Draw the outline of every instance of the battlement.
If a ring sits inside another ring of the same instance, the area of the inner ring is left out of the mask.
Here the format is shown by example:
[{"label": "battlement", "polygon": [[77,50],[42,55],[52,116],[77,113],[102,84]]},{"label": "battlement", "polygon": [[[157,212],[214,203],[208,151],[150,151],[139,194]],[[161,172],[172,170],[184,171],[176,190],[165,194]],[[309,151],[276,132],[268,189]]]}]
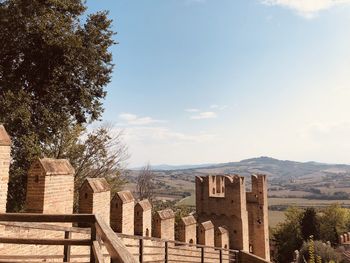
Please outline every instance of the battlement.
[{"label": "battlement", "polygon": [[[224,253],[218,248],[243,250],[269,260],[268,220],[267,215],[267,181],[265,175],[252,175],[252,192],[246,192],[244,177],[236,175],[212,175],[201,177],[196,177],[196,215],[191,215],[181,218],[178,228],[179,234],[175,235],[175,213],[170,209],[166,209],[152,213],[152,204],[147,200],[136,201],[131,191],[118,191],[111,200],[109,183],[103,178],[87,178],[83,183],[79,191],[79,213],[86,214],[96,214],[102,221],[109,223],[112,229],[121,235],[132,237],[141,236],[149,238],[159,238],[167,241],[174,241],[177,235],[181,241],[193,248],[193,253],[203,253],[203,246],[210,248],[216,247],[217,252]],[[43,158],[35,160],[29,170],[27,179],[26,212],[42,214],[72,214],[74,197],[74,169],[68,160]],[[11,144],[10,138],[0,124],[0,210],[5,211]],[[10,255],[31,254],[34,248],[30,245],[23,245],[20,250],[6,244],[0,247],[0,255]],[[23,230],[21,225],[16,228],[3,228],[5,235],[22,234],[28,236],[40,236],[38,229]],[[62,254],[61,250],[54,248],[50,251],[46,247],[38,246],[37,253],[43,253],[49,251],[55,254]],[[44,236],[63,238],[46,230]],[[149,239],[154,246],[158,239]],[[79,224],[81,228],[89,225]],[[78,255],[83,250],[77,249]],[[135,247],[134,243],[129,247]]]},{"label": "battlement", "polygon": [[230,248],[248,251],[269,260],[268,210],[267,201],[267,180],[265,175],[252,175],[251,180],[252,183],[251,192],[246,192],[245,178],[237,175],[213,175],[202,177],[196,177],[196,209],[199,222],[212,221],[216,227],[226,226],[230,239]]}]

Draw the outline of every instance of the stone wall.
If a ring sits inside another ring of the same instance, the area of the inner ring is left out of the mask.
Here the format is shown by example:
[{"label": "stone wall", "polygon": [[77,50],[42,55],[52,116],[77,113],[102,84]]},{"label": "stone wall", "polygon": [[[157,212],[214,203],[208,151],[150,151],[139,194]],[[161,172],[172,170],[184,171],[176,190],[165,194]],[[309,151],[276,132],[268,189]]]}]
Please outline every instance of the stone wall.
[{"label": "stone wall", "polygon": [[110,187],[107,182],[105,178],[87,178],[82,185],[79,191],[79,213],[95,214],[99,214],[105,222],[110,222]]},{"label": "stone wall", "polygon": [[61,160],[44,158],[36,160],[32,165],[29,171],[27,179],[27,191],[25,208],[27,212],[53,214],[73,214],[74,180],[74,170],[67,160]]},{"label": "stone wall", "polygon": [[0,125],[0,213],[2,213],[6,212],[7,194],[9,175],[10,158],[11,146],[11,142],[10,138],[5,129],[3,125]]},{"label": "stone wall", "polygon": [[133,196],[130,191],[122,191],[117,193],[116,193],[111,202],[110,212],[111,214],[111,222],[110,224],[113,230],[117,232],[130,235],[134,235],[134,211],[135,201]]},{"label": "stone wall", "polygon": [[270,261],[264,259],[252,254],[242,251],[239,252],[239,258],[238,256],[239,261],[237,262],[242,263],[269,263]]}]

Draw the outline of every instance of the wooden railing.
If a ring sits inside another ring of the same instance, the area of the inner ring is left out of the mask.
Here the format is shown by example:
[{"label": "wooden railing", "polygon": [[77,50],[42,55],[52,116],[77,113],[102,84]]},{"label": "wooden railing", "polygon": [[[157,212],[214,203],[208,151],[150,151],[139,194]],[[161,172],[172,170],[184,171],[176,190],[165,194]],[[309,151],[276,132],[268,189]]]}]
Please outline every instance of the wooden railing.
[{"label": "wooden railing", "polygon": [[238,263],[238,259],[239,251],[217,247],[186,243],[177,241],[160,239],[151,237],[136,236],[117,233],[118,237],[120,237],[125,245],[134,256],[138,257],[140,263],[162,262],[166,263],[171,262],[188,263],[192,262],[209,263],[213,262],[218,263],[227,263],[234,262]]},{"label": "wooden railing", "polygon": [[[20,236],[13,237],[3,236],[0,235],[0,244],[23,244],[34,245],[63,246],[63,262],[69,262],[71,255],[70,250],[71,246],[86,246],[90,248],[89,262],[106,262],[105,257],[110,258],[110,262],[115,263],[135,263],[137,262],[108,224],[101,219],[98,215],[82,214],[57,215],[39,214],[23,214],[25,213],[15,214],[8,213],[4,214],[0,214],[0,225],[50,231],[64,231],[64,238],[24,238]],[[54,225],[51,223],[68,223],[79,224],[83,223],[89,225],[89,228],[82,228]],[[16,259],[18,260],[23,259],[41,258],[43,255],[32,255],[28,256],[17,256],[17,258],[12,256],[12,260]],[[85,234],[86,238],[71,238],[71,233],[78,233]],[[104,246],[109,254],[103,255],[102,251]],[[4,262],[20,262],[7,260]]]}]

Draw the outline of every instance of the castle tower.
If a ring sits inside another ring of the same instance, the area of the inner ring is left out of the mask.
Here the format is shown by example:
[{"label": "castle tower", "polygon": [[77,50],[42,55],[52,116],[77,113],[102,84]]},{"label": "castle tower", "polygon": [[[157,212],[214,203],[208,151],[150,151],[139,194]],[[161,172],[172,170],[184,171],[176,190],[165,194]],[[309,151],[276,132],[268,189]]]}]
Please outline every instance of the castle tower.
[{"label": "castle tower", "polygon": [[135,209],[134,214],[135,212],[134,219],[135,235],[150,237],[152,232],[152,206],[148,199],[145,199],[140,201],[135,205]]},{"label": "castle tower", "polygon": [[5,129],[3,125],[0,125],[0,213],[5,213],[6,211],[7,196],[8,188],[9,172],[10,160],[11,144],[11,140]]},{"label": "castle tower", "polygon": [[169,209],[164,209],[166,210],[157,211],[154,216],[153,221],[153,236],[159,238],[171,240],[174,240],[175,234],[174,230],[175,216],[173,210]]},{"label": "castle tower", "polygon": [[247,202],[249,225],[249,242],[252,253],[256,255],[269,261],[270,259],[269,237],[268,220],[268,214],[267,191],[267,184],[266,175],[254,175],[251,177],[252,183],[252,191],[247,193]]},{"label": "castle tower", "polygon": [[182,217],[179,223],[178,227],[179,241],[182,242],[193,244],[196,244],[196,220],[193,215],[189,215],[191,216],[183,217]]},{"label": "castle tower", "polygon": [[111,202],[110,213],[111,228],[115,231],[123,234],[134,235],[134,205],[135,199],[130,191],[121,191],[116,193]]},{"label": "castle tower", "polygon": [[87,178],[83,183],[79,191],[79,213],[96,214],[100,215],[108,224],[110,221],[110,187],[108,183],[105,178]]},{"label": "castle tower", "polygon": [[198,243],[202,245],[210,246],[214,246],[214,226],[212,222],[211,221],[207,221],[199,224],[198,229]]},{"label": "castle tower", "polygon": [[226,226],[229,233],[230,248],[235,249],[248,251],[249,247],[248,216],[246,197],[245,182],[244,178],[236,175],[231,176],[214,176],[196,177],[196,210],[199,223],[211,220],[215,227]]},{"label": "castle tower", "polygon": [[33,162],[28,172],[27,185],[26,206],[25,204],[26,212],[52,214],[73,214],[74,177],[75,170],[71,165],[68,160],[62,159],[55,159],[45,158],[43,159],[39,159]]},{"label": "castle tower", "polygon": [[229,234],[228,230],[224,227],[219,227],[215,229],[215,247],[226,248],[224,249],[229,249]]}]

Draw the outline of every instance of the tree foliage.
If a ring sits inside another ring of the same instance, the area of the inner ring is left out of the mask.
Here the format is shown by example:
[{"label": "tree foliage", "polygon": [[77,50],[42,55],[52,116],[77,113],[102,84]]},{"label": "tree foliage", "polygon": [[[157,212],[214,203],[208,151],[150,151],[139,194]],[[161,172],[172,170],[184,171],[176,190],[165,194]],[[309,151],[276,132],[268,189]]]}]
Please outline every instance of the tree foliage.
[{"label": "tree foliage", "polygon": [[[321,262],[330,262],[331,258],[334,262],[339,262],[332,257],[327,256],[328,254],[333,255],[332,249],[328,248],[323,250],[321,246],[318,248],[318,244],[329,243],[335,247],[339,245],[339,235],[349,231],[350,223],[350,210],[346,208],[342,208],[339,204],[334,204],[317,211],[311,207],[304,210],[293,208],[289,208],[286,212],[286,220],[273,229],[272,238],[276,245],[276,253],[275,258],[276,262],[290,262],[293,258],[294,251],[301,249],[304,239],[303,254],[307,250],[306,247],[310,248],[310,236],[312,236],[312,240],[315,239],[315,250],[320,250],[320,257],[327,260]],[[308,258],[306,262],[310,262]]]},{"label": "tree foliage", "polygon": [[301,231],[300,222],[303,215],[303,210],[293,207],[289,207],[285,214],[286,218],[284,222],[280,224],[274,229],[272,234],[275,244],[277,252],[274,256],[276,261],[281,263],[288,262],[292,262],[294,255],[294,251],[299,249],[303,242]]},{"label": "tree foliage", "polygon": [[52,145],[59,134],[73,123],[77,125],[91,122],[98,119],[103,111],[102,100],[106,95],[105,87],[110,80],[112,69],[112,56],[108,49],[114,44],[111,23],[107,16],[107,12],[99,12],[92,14],[81,20],[86,10],[85,4],[80,0],[1,0],[0,5],[0,122],[4,124],[13,141],[12,155],[13,159],[10,174],[8,210],[18,210],[22,207],[25,194],[26,174],[30,164],[35,157],[43,156],[43,152],[47,145]]},{"label": "tree foliage", "polygon": [[305,241],[309,240],[310,236],[314,236],[312,237],[316,240],[320,239],[319,238],[319,222],[316,211],[315,209],[311,207],[312,208],[307,208],[304,212],[301,218],[300,224],[302,237]]},{"label": "tree foliage", "polygon": [[[45,147],[44,152],[45,156],[61,159],[60,158],[68,159],[75,169],[75,200],[77,202],[78,191],[86,178],[91,177],[89,178],[105,177],[111,186],[111,192],[118,192],[125,183],[125,176],[127,172],[125,169],[125,162],[129,157],[127,147],[123,140],[123,131],[119,130],[114,130],[112,126],[104,124],[88,132],[82,125],[72,125],[70,129],[62,131],[58,136],[54,138],[54,143]],[[77,204],[75,201],[75,208]]]},{"label": "tree foliage", "polygon": [[339,239],[339,235],[344,234],[342,233],[348,232],[350,224],[350,212],[348,208],[343,208],[338,204],[334,204],[322,210],[320,217],[320,239],[326,241],[330,241],[334,245],[338,244]]},{"label": "tree foliage", "polygon": [[296,263],[306,263],[304,262],[313,263],[336,263],[341,262],[342,258],[340,254],[333,248],[331,246],[324,243],[320,241],[315,241],[312,239],[309,240],[304,242],[300,250],[298,262]]}]

